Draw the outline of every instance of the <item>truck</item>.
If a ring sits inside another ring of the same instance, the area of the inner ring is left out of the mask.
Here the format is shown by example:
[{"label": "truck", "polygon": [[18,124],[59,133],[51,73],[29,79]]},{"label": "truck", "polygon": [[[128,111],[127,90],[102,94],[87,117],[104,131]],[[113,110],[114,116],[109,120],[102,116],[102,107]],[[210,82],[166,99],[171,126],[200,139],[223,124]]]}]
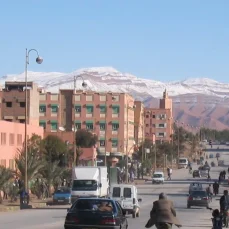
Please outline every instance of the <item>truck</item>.
[{"label": "truck", "polygon": [[79,166],[72,168],[72,180],[71,199],[71,203],[73,203],[80,197],[106,197],[108,196],[109,188],[109,183],[107,175],[107,167],[103,166],[99,167],[86,166],[78,167]]}]

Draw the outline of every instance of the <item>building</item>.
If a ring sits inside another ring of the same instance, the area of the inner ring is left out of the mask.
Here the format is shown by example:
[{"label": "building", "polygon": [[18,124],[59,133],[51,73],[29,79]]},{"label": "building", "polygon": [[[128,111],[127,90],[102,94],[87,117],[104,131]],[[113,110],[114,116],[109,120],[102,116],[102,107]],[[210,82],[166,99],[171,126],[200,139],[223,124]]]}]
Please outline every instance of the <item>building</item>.
[{"label": "building", "polygon": [[145,117],[144,124],[145,122],[145,137],[152,140],[155,136],[155,141],[171,141],[171,136],[173,133],[173,127],[172,106],[172,98],[171,100],[168,96],[166,89],[163,94],[163,98],[161,100],[160,98],[160,103],[159,108],[146,108],[144,109]]},{"label": "building", "polygon": [[[25,123],[25,82],[5,82],[5,88],[1,91],[0,92],[1,103],[0,104],[0,110],[1,120],[4,120],[10,122],[21,123]],[[28,88],[27,94],[28,114],[28,118],[27,123],[34,126],[39,126],[39,94],[37,85],[32,82],[28,82],[27,84]]]},{"label": "building", "polygon": [[[23,143],[24,141],[24,137],[25,125],[21,123],[12,122],[0,120],[0,149],[0,165],[13,169],[15,168],[15,164],[14,159],[17,153],[18,149],[22,148]],[[36,134],[42,137],[43,139],[43,128],[41,127],[29,124],[27,127],[27,131],[29,139],[33,135],[31,134]]]},{"label": "building", "polygon": [[134,137],[134,100],[132,96],[124,93],[101,93],[90,91],[59,90],[59,93],[50,93],[40,92],[40,103],[39,107],[40,119],[40,124],[45,130],[45,134],[54,134],[61,137],[64,140],[68,140],[72,145],[74,137],[74,130],[81,129],[86,129],[93,132],[98,136],[99,140],[97,147],[98,151],[98,157],[105,157],[105,151],[107,156],[112,156],[121,157],[127,153],[131,155],[133,151]]},{"label": "building", "polygon": [[143,141],[144,142],[145,135],[144,130],[144,104],[140,101],[135,101],[134,119],[135,126],[134,129],[134,137],[136,144],[136,145],[140,145]]}]

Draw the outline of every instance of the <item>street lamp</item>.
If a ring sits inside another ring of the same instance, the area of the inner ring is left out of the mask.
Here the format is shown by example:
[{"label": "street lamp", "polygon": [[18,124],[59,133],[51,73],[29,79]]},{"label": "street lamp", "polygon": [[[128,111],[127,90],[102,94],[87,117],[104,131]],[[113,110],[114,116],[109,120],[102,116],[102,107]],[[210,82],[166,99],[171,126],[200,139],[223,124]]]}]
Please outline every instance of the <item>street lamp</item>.
[{"label": "street lamp", "polygon": [[130,108],[135,109],[136,107],[136,105],[131,106],[133,107],[129,107],[129,104],[132,102],[134,104],[134,101],[127,101],[127,105],[126,110],[127,113],[126,118],[126,183],[128,183],[128,153],[129,155],[128,150],[128,146],[129,140],[128,142],[129,135],[128,137],[129,123],[129,118],[128,120],[129,116],[128,118],[129,114],[129,110]]},{"label": "street lamp", "polygon": [[39,54],[37,50],[35,49],[26,50],[25,69],[25,134],[24,138],[25,150],[25,191],[28,191],[28,172],[27,174],[28,166],[28,150],[27,141],[28,141],[27,137],[27,133],[28,115],[28,106],[27,89],[28,85],[26,84],[28,83],[27,78],[28,72],[29,58],[30,52],[35,51],[37,55],[36,60],[37,64],[42,64],[43,60],[43,58],[39,56]]},{"label": "street lamp", "polygon": [[83,77],[79,75],[80,76],[74,76],[74,94],[73,92],[74,100],[73,98],[74,103],[74,116],[73,118],[74,122],[73,133],[74,131],[73,136],[73,145],[74,157],[73,164],[75,167],[76,163],[76,132],[77,130],[75,122],[76,121],[75,118],[76,115],[75,114],[76,113],[75,108],[75,99],[76,83],[77,79],[82,78],[80,79],[84,82],[82,82],[82,86],[83,88],[87,87],[87,83],[84,81]]}]

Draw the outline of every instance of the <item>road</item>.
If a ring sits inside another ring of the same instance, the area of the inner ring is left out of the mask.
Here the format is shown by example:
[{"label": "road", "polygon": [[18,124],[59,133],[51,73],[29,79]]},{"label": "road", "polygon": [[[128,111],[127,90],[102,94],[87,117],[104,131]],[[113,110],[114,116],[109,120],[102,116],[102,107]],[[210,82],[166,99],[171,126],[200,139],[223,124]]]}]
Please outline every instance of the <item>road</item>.
[{"label": "road", "polygon": [[[186,169],[182,169],[173,171],[172,181],[168,181],[163,185],[154,185],[150,182],[138,186],[139,197],[143,200],[141,204],[141,213],[140,218],[133,219],[128,216],[129,228],[132,229],[136,229],[143,228],[149,217],[149,213],[152,207],[152,203],[157,199],[160,192],[164,192],[167,193],[169,199],[173,200],[178,217],[182,224],[184,229],[203,228],[211,228],[211,212],[204,208],[195,208],[187,209],[187,196],[189,184],[193,180],[197,181],[198,179],[193,179]],[[67,211],[67,205],[62,208],[54,208],[24,210],[16,212],[0,213],[0,229],[10,229],[14,228],[21,229],[63,229],[64,221]],[[225,167],[215,167],[211,169],[211,178],[218,178],[219,171],[224,170]],[[219,206],[218,202],[219,196],[212,200],[214,201],[209,206],[213,208],[218,208]],[[225,163],[229,165],[229,154],[223,153],[224,154],[220,157],[225,160]],[[207,187],[208,182],[203,178],[199,178]],[[224,188],[222,186],[219,193],[222,194]]]}]

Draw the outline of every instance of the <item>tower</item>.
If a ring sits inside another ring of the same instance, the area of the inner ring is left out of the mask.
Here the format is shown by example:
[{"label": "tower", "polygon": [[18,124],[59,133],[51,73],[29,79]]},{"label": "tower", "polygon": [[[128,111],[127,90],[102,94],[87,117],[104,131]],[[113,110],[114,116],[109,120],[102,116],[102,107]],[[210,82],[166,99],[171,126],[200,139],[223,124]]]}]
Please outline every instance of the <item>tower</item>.
[{"label": "tower", "polygon": [[172,99],[169,98],[167,90],[165,88],[165,91],[163,93],[163,97],[164,98],[160,99],[160,109],[170,109],[171,111],[171,115],[172,113]]}]

